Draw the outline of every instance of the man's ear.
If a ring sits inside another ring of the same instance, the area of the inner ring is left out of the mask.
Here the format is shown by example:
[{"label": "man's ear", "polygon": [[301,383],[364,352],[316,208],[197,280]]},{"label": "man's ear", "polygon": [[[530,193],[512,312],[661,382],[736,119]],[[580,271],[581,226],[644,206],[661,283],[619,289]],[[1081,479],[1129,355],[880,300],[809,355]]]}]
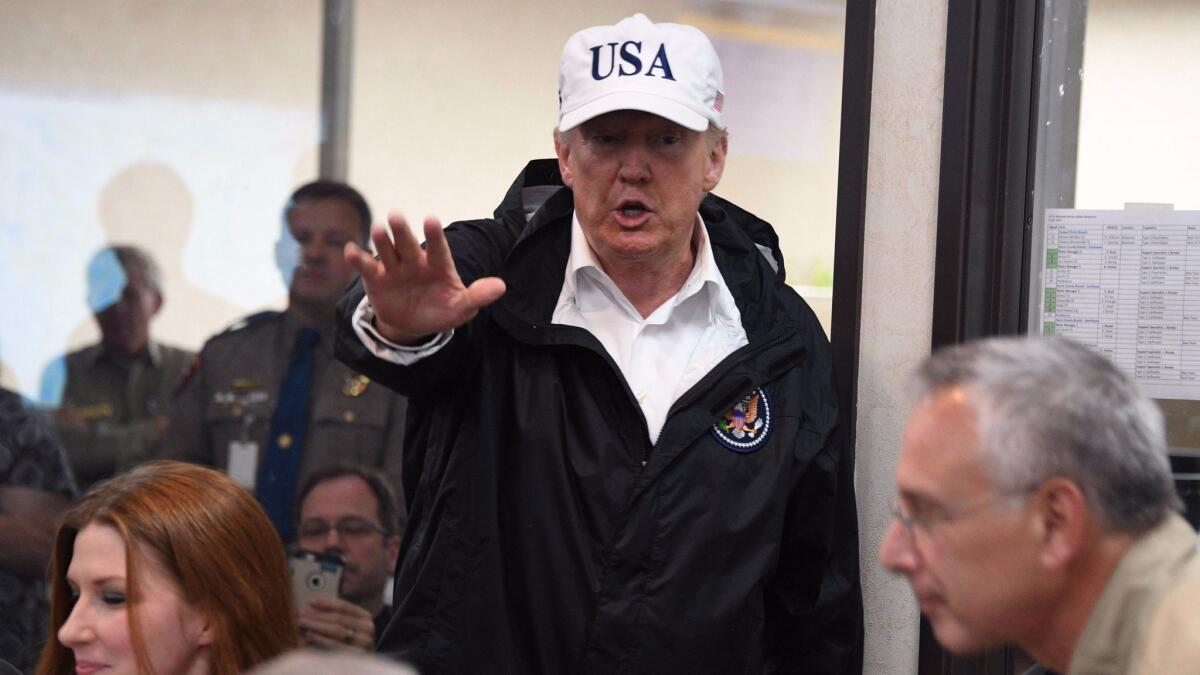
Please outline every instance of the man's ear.
[{"label": "man's ear", "polygon": [[162,295],[158,293],[154,293],[154,300],[153,304],[151,308],[150,315],[152,317],[158,314],[161,309],[163,305],[163,299]]},{"label": "man's ear", "polygon": [[396,567],[398,560],[398,555],[400,548],[401,538],[397,535],[391,535],[388,539],[386,545],[386,550],[390,567],[394,576]]},{"label": "man's ear", "polygon": [[568,137],[571,131],[561,133],[556,130],[554,132],[554,143],[560,171],[564,184],[568,187],[573,188],[573,176],[568,162],[569,156],[571,150]]},{"label": "man's ear", "polygon": [[728,138],[727,134],[722,134],[719,139],[709,150],[705,175],[704,192],[711,192],[718,184],[722,176],[728,149]]},{"label": "man's ear", "polygon": [[1080,487],[1072,480],[1062,477],[1055,477],[1044,482],[1031,499],[1035,500],[1035,530],[1040,548],[1039,558],[1048,569],[1060,571],[1066,568],[1075,558],[1084,545],[1090,518],[1086,499]]}]

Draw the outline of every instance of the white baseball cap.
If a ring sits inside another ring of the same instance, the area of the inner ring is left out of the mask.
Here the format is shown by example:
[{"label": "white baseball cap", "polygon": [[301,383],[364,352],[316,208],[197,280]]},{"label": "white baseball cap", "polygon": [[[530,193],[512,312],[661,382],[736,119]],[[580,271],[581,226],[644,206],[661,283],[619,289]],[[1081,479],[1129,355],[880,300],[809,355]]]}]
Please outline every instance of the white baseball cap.
[{"label": "white baseball cap", "polygon": [[599,115],[616,110],[638,110],[661,116],[693,131],[703,131],[710,124],[723,129],[722,112],[724,101],[722,68],[714,47],[706,35],[692,26],[670,23],[653,23],[644,14],[638,13],[610,26],[596,26],[579,31],[566,41],[560,62],[559,89],[560,111],[559,130],[564,132]]}]

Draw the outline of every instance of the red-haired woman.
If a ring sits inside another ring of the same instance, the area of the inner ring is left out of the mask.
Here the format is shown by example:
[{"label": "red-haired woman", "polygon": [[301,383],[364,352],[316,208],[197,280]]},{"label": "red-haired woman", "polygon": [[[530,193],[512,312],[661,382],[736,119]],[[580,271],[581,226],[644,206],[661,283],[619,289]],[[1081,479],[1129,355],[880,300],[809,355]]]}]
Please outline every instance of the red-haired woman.
[{"label": "red-haired woman", "polygon": [[155,460],[95,486],[65,514],[55,542],[51,575],[51,638],[45,647],[36,672],[40,675],[86,674],[103,670],[106,674],[219,675],[238,673],[296,646],[297,634],[284,551],[275,530],[253,497],[220,472],[195,465]]}]

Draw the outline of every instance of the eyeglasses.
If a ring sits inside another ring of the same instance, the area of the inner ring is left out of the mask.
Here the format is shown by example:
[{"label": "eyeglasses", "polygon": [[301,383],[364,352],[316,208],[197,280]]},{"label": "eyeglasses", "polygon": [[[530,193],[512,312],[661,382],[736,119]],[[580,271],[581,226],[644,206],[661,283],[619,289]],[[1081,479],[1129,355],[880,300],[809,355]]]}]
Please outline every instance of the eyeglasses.
[{"label": "eyeglasses", "polygon": [[321,519],[311,519],[301,522],[298,529],[298,535],[302,538],[321,538],[326,537],[331,529],[335,530],[340,537],[347,538],[359,538],[374,533],[386,535],[389,533],[383,527],[359,517],[346,517],[333,524]]},{"label": "eyeglasses", "polygon": [[977,499],[955,507],[945,507],[918,502],[915,506],[905,506],[895,497],[890,504],[891,516],[903,526],[910,544],[915,544],[918,532],[922,532],[927,535],[938,526],[981,512],[997,501],[1006,501],[1029,496],[1028,489],[1016,492],[985,495]]}]

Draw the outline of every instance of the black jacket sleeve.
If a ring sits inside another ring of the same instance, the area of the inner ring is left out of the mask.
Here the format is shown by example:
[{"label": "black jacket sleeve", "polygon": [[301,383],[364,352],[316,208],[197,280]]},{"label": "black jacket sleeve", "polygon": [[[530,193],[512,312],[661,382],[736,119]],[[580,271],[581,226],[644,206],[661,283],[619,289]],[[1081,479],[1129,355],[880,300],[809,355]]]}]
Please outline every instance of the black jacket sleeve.
[{"label": "black jacket sleeve", "polygon": [[766,590],[768,673],[787,673],[857,675],[861,672],[863,629],[856,506],[853,483],[853,453],[845,425],[837,408],[830,349],[816,320],[804,307],[810,338],[804,376],[808,393],[800,445],[796,452],[813,453],[787,504],[784,535],[777,569]]},{"label": "black jacket sleeve", "polygon": [[862,616],[855,503],[849,483],[841,432],[835,430],[826,445],[814,460],[789,501],[785,539],[777,572],[767,588],[767,615],[770,673],[787,673],[857,675],[861,672]]}]

